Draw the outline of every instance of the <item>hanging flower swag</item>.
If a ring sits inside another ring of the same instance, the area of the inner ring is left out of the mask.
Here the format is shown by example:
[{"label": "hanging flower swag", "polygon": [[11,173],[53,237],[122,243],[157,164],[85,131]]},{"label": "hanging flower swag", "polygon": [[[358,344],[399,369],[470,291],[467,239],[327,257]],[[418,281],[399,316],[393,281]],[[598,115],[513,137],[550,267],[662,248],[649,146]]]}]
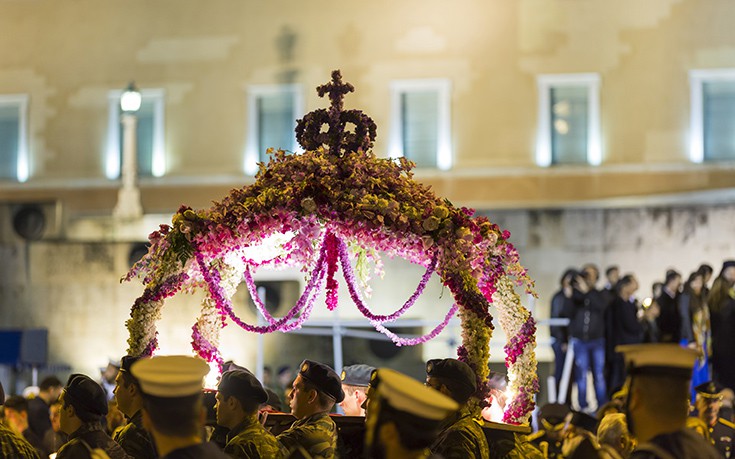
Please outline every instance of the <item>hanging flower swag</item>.
[{"label": "hanging flower swag", "polygon": [[[171,225],[163,225],[150,235],[150,250],[123,279],[141,278],[146,289],[135,302],[126,325],[129,330],[129,355],[150,355],[157,349],[157,324],[165,299],[181,291],[205,291],[201,314],[193,328],[193,350],[207,361],[223,363],[218,345],[220,330],[230,320],[249,332],[266,333],[298,329],[309,317],[319,294],[326,290],[326,307],[332,311],[338,306],[337,271],[341,267],[351,300],[372,325],[399,346],[420,344],[438,335],[456,313],[461,317],[462,341],[457,357],[470,365],[479,377],[478,401],[487,398],[489,347],[493,326],[489,303],[494,303],[509,341],[506,347],[508,373],[515,396],[506,408],[504,420],[509,423],[526,423],[538,388],[535,354],[535,326],[531,315],[521,304],[515,288],[522,285],[531,293],[533,286],[506,232],[468,208],[456,208],[448,201],[437,198],[429,189],[413,180],[412,163],[402,158],[395,160],[377,158],[371,150],[377,128],[370,118],[356,110],[342,111],[343,95],[354,90],[351,84],[342,84],[339,71],[334,71],[331,82],[316,89],[321,97],[329,93],[331,108],[314,111],[297,122],[297,138],[306,150],[302,155],[270,150],[271,160],[258,171],[254,184],[236,189],[210,209],[196,211],[183,205],[173,217]],[[391,257],[401,257],[426,269],[414,293],[391,315],[373,314],[365,301],[371,262],[379,271],[381,251]],[[399,318],[414,304],[434,272],[452,293],[455,304],[448,310],[443,321],[422,337],[407,339],[390,332],[385,325]],[[297,266],[307,273],[307,283],[299,300],[282,318],[272,317],[258,297],[252,275],[257,268],[280,268]],[[243,280],[266,325],[247,324],[234,313],[231,298]],[[280,249],[274,257],[256,257],[253,247],[277,244]],[[345,129],[347,124],[353,124],[353,133]],[[473,407],[479,416],[480,402]]]}]

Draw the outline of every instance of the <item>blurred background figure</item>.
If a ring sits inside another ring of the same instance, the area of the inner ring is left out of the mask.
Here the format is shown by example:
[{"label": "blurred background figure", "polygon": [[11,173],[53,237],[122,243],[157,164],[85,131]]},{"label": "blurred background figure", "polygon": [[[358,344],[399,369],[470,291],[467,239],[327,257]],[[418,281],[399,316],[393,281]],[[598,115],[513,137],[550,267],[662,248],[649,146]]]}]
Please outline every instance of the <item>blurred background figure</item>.
[{"label": "blurred background figure", "polygon": [[68,435],[61,431],[60,424],[60,417],[61,405],[58,401],[50,406],[50,416],[52,429],[47,431],[43,439],[44,448],[51,453],[56,452],[68,441]]},{"label": "blurred background figure", "polygon": [[735,390],[735,347],[735,260],[724,261],[721,272],[714,282],[708,298],[708,304],[710,309],[712,333],[712,361],[713,379],[730,389]]},{"label": "blurred background figure", "polygon": [[46,457],[50,453],[44,446],[42,439],[30,430],[28,422],[28,401],[21,396],[12,396],[5,400],[4,409],[4,415],[6,424],[17,434],[27,440],[38,452],[41,456]]},{"label": "blurred background figure", "polygon": [[58,400],[64,386],[56,376],[47,376],[40,382],[38,396],[30,400],[28,404],[28,418],[30,430],[37,436],[43,439],[48,431],[52,430],[50,414],[50,406]]},{"label": "blurred background figure", "polygon": [[109,361],[106,367],[100,370],[100,380],[99,382],[105,391],[108,400],[112,400],[114,396],[113,392],[115,388],[115,379],[120,369],[119,361],[108,360]]}]

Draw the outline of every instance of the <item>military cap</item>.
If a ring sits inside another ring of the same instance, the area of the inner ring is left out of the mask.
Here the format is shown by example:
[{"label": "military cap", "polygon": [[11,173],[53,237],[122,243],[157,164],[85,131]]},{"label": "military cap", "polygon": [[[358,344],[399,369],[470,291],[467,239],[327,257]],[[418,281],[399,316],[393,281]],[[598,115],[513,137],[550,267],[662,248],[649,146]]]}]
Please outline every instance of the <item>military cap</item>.
[{"label": "military cap", "polygon": [[426,368],[426,372],[428,376],[450,380],[458,383],[467,390],[467,395],[473,394],[477,389],[477,382],[475,373],[467,364],[458,360],[450,358],[444,359],[434,359],[427,361]]},{"label": "military cap", "polygon": [[731,267],[735,267],[735,260],[726,260],[723,264],[722,271],[724,271],[728,268]]},{"label": "military cap", "polygon": [[459,409],[459,405],[454,400],[439,392],[425,386],[421,383],[399,372],[386,368],[379,368],[377,372],[377,377],[380,382],[377,389],[378,395],[382,401],[393,409],[406,414],[414,418],[432,421],[442,421]]},{"label": "military cap", "polygon": [[558,403],[548,403],[541,408],[539,415],[540,419],[547,421],[550,425],[557,425],[563,422],[568,414],[571,410],[567,405]]},{"label": "military cap", "polygon": [[341,375],[342,384],[354,386],[365,387],[369,386],[372,373],[376,370],[374,367],[363,364],[357,364],[349,366],[343,368]]},{"label": "military cap", "polygon": [[722,392],[725,388],[721,385],[713,381],[708,382],[704,383],[697,386],[693,389],[697,392],[697,395],[705,398],[716,399],[720,399],[723,397]]},{"label": "military cap", "polygon": [[219,393],[253,400],[259,403],[263,403],[268,400],[268,395],[260,382],[251,372],[245,369],[235,369],[224,372],[222,375],[218,387]]},{"label": "military cap", "polygon": [[300,366],[299,374],[306,380],[312,383],[319,391],[324,393],[335,400],[336,404],[340,402],[344,399],[344,394],[340,378],[332,368],[324,364],[309,360],[304,360]]},{"label": "military cap", "polygon": [[697,351],[674,344],[637,344],[633,345],[621,345],[616,347],[614,351],[623,353],[629,375],[646,374],[656,376],[668,376],[674,378],[687,379],[691,378],[694,362],[697,356]]},{"label": "military cap", "polygon": [[169,356],[158,356],[139,360],[131,366],[131,373],[138,379],[142,392],[147,395],[168,398],[191,396],[200,393],[203,387],[203,379],[210,370],[209,366],[202,358],[180,355],[173,355]]},{"label": "military cap", "polygon": [[265,390],[267,394],[267,399],[265,403],[271,407],[278,412],[282,412],[283,408],[282,403],[279,396],[271,389],[266,387]]},{"label": "military cap", "polygon": [[581,428],[585,429],[591,433],[596,434],[598,425],[598,422],[596,418],[588,414],[582,412],[574,411],[572,417],[570,421],[570,425]]},{"label": "military cap", "polygon": [[87,376],[82,374],[71,374],[64,389],[65,397],[65,401],[74,406],[75,410],[81,411],[89,414],[102,416],[107,414],[108,410],[107,396],[103,388],[96,382]]}]

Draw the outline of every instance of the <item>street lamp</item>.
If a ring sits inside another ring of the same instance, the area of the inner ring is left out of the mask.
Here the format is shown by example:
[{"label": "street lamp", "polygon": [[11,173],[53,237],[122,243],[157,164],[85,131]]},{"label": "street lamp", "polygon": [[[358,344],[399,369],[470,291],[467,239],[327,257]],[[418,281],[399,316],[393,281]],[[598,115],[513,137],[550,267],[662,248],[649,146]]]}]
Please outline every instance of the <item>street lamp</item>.
[{"label": "street lamp", "polygon": [[121,179],[122,185],[118,193],[118,200],[112,214],[115,218],[122,221],[132,221],[141,218],[144,212],[141,205],[139,189],[137,187],[137,151],[136,129],[137,119],[136,114],[141,105],[142,97],[134,82],[131,82],[122,94],[120,101],[120,105],[123,112],[121,118],[123,129],[122,156]]}]

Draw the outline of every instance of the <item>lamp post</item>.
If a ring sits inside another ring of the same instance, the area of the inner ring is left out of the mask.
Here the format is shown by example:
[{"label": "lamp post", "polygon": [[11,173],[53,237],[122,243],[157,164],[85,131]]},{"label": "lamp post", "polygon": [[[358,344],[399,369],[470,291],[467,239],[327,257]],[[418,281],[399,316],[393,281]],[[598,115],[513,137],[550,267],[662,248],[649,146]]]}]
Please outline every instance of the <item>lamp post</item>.
[{"label": "lamp post", "polygon": [[121,178],[122,185],[118,193],[118,200],[113,212],[113,218],[123,221],[132,221],[141,218],[144,212],[141,205],[139,189],[137,187],[137,151],[136,128],[137,120],[136,113],[141,105],[141,94],[132,81],[122,94],[120,101],[122,112],[121,120],[123,127],[122,157]]}]

